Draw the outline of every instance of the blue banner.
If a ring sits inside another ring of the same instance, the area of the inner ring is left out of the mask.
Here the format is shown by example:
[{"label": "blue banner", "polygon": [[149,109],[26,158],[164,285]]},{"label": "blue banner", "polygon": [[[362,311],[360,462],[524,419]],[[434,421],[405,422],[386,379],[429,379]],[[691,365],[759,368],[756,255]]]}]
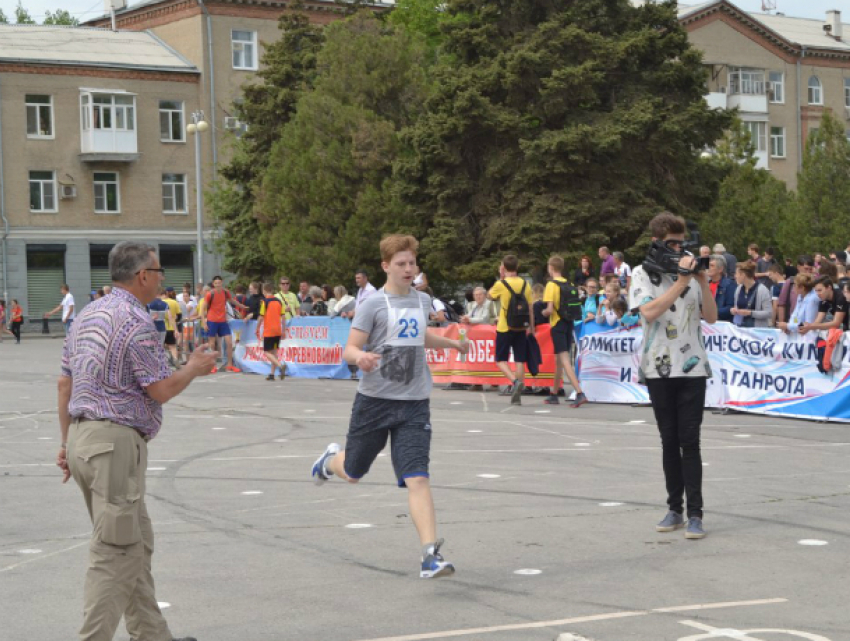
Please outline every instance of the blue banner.
[{"label": "blue banner", "polygon": [[[352,322],[346,319],[322,317],[297,317],[287,322],[278,353],[279,360],[286,365],[287,375],[306,378],[329,378],[346,379],[351,377],[351,373],[342,356]],[[233,320],[229,322],[234,336],[234,357],[237,364],[243,371],[267,375],[271,367],[264,355],[262,339],[256,336],[257,321]]]}]

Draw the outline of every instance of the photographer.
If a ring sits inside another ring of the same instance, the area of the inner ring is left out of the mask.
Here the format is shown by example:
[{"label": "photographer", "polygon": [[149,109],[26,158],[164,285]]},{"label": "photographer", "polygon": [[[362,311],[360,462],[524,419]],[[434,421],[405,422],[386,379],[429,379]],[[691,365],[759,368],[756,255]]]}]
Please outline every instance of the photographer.
[{"label": "photographer", "polygon": [[683,498],[687,496],[687,539],[700,539],[706,535],[703,528],[702,467],[700,448],[700,431],[706,391],[706,379],[712,375],[701,334],[701,315],[709,324],[717,321],[717,309],[705,271],[698,270],[698,262],[692,255],[684,253],[685,221],[667,211],[656,216],[650,223],[653,242],[644,264],[633,271],[630,308],[640,313],[644,335],[639,377],[647,386],[662,441],[663,463],[668,499],[669,512],[655,528],[660,532],[672,531],[685,526]]}]

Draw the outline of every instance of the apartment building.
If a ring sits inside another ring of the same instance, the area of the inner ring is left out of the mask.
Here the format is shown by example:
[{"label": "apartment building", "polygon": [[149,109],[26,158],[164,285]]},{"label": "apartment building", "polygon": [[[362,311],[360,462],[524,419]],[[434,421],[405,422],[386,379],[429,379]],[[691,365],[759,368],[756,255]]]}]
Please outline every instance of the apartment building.
[{"label": "apartment building", "polygon": [[[168,285],[194,281],[197,231],[195,201],[195,153],[186,129],[187,114],[201,106],[201,74],[197,67],[150,32],[115,32],[99,29],[27,25],[0,25],[0,212],[2,216],[2,290],[6,297],[20,300],[29,323],[40,324],[42,313],[58,305],[60,284],[68,282],[80,308],[88,301],[90,291],[110,282],[106,256],[113,245],[123,240],[144,240],[159,247]],[[216,269],[214,254],[207,256],[205,272]]]},{"label": "apartment building", "polygon": [[694,46],[701,50],[710,73],[706,98],[710,105],[719,108],[736,108],[755,142],[758,166],[769,170],[791,188],[795,189],[807,138],[817,128],[826,110],[846,122],[850,117],[850,25],[842,23],[840,10],[827,11],[823,20],[790,17],[781,14],[751,13],[742,10],[727,0],[715,0],[691,6],[679,5],[679,19]]}]

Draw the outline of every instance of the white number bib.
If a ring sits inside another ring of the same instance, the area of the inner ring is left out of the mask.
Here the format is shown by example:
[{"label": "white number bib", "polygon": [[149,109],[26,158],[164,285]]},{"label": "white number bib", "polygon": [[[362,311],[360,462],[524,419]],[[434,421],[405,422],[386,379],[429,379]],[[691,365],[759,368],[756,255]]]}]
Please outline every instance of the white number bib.
[{"label": "white number bib", "polygon": [[393,346],[407,346],[424,347],[427,322],[425,313],[421,306],[421,299],[418,292],[414,291],[420,305],[414,308],[393,308],[386,294],[382,288],[387,305],[387,332],[386,345]]}]

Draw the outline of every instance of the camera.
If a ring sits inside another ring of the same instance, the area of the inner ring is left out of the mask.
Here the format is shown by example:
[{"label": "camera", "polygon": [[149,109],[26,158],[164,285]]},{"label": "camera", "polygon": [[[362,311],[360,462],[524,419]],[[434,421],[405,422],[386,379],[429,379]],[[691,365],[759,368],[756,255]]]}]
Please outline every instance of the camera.
[{"label": "camera", "polygon": [[683,256],[694,256],[692,251],[697,251],[700,246],[700,233],[696,224],[688,221],[687,226],[690,238],[677,246],[679,247],[678,251],[663,241],[654,240],[651,245],[643,264],[644,269],[649,272],[685,275],[692,275],[707,269],[709,265],[709,257],[700,257],[696,259],[696,263],[693,269],[689,270],[680,267],[679,263]]}]

